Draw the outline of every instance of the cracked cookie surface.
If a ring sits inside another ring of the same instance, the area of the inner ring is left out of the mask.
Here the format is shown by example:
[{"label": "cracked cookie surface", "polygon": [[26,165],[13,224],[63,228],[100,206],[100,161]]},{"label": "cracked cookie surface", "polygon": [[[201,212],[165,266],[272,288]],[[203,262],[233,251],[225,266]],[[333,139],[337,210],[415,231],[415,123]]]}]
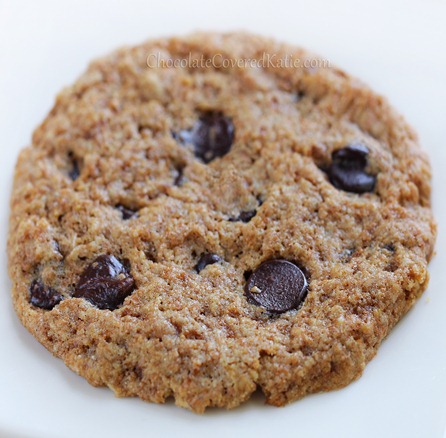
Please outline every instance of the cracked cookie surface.
[{"label": "cracked cookie surface", "polygon": [[176,59],[210,59],[216,54],[228,59],[262,59],[264,52],[306,60],[314,56],[304,50],[246,33],[197,33],[186,37],[152,40],[136,47],[122,49],[94,62],[75,84],[62,91],[47,119],[33,132],[32,145],[22,151],[18,161],[12,198],[8,254],[14,306],[23,324],[50,351],[95,386],[108,386],[119,396],[136,396],[158,404],[173,396],[177,404],[200,413],[210,406],[236,407],[260,387],[269,404],[280,406],[311,393],[339,388],[358,378],[386,335],[423,292],[428,282],[427,264],[432,254],[436,231],[430,208],[430,167],[413,131],[385,100],[359,81],[336,68],[236,67],[225,68],[148,67],[148,56]]}]

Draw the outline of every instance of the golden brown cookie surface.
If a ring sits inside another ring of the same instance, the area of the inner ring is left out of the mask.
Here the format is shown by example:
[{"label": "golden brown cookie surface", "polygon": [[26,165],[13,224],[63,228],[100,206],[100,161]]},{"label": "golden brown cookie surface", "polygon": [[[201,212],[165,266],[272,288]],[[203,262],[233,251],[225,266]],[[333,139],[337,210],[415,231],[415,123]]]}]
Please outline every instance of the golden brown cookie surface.
[{"label": "golden brown cookie surface", "polygon": [[60,94],[51,113],[33,135],[33,145],[23,151],[18,162],[12,202],[11,226],[8,250],[15,308],[24,325],[54,354],[94,385],[107,385],[122,397],[134,395],[158,403],[173,395],[176,403],[201,413],[208,406],[237,407],[259,386],[271,404],[281,405],[313,392],[342,387],[359,376],[385,336],[427,286],[427,262],[433,251],[435,228],[429,206],[431,170],[411,128],[382,99],[357,80],[334,68],[254,67],[210,68],[147,66],[157,59],[261,59],[266,52],[305,60],[310,53],[257,36],[238,34],[197,34],[182,38],[150,41],[138,47],[122,49],[94,63],[78,81]]}]

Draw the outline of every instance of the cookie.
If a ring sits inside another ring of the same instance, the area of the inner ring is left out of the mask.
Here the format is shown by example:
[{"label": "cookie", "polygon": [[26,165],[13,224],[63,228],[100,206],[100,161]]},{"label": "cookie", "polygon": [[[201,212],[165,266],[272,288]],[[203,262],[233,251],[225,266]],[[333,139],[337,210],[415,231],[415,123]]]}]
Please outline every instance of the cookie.
[{"label": "cookie", "polygon": [[12,199],[8,250],[13,302],[21,322],[47,349],[93,385],[110,387],[118,397],[137,396],[146,401],[161,403],[173,397],[177,405],[202,413],[209,406],[235,408],[260,388],[270,405],[281,406],[309,394],[343,387],[359,377],[385,337],[428,286],[427,265],[433,251],[436,229],[430,207],[430,166],[411,127],[380,97],[359,81],[304,50],[246,33],[197,33],[181,38],[152,40],[136,47],[124,48],[92,63],[77,82],[60,93],[49,115],[33,134],[32,145],[22,151],[17,164]]}]

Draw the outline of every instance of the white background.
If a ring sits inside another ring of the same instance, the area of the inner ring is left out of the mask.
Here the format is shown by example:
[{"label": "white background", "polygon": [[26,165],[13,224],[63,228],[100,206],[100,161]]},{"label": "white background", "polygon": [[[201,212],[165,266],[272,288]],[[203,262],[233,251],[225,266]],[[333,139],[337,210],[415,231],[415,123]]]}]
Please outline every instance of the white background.
[{"label": "white background", "polygon": [[[352,0],[256,1],[157,1],[11,1],[0,0],[0,355],[0,437],[26,437],[39,438],[123,436],[135,438],[146,436],[219,437],[237,436],[262,438],[271,436],[416,438],[421,437],[443,438],[446,424],[446,292],[445,245],[446,205],[446,4],[444,0],[382,0],[356,1]],[[375,90],[387,96],[417,129],[424,147],[431,155],[434,171],[434,209],[440,225],[436,256],[430,267],[432,279],[429,289],[416,306],[396,327],[360,380],[341,391],[312,396],[281,409],[264,406],[260,395],[241,408],[230,412],[215,409],[200,417],[169,404],[162,406],[147,404],[135,399],[117,400],[107,389],[94,389],[46,352],[20,325],[13,312],[9,297],[10,285],[6,272],[6,243],[9,196],[14,165],[18,150],[29,143],[32,131],[50,109],[57,91],[74,80],[86,67],[88,61],[121,45],[137,43],[149,37],[183,33],[197,29],[251,30],[307,47],[369,83]]]}]

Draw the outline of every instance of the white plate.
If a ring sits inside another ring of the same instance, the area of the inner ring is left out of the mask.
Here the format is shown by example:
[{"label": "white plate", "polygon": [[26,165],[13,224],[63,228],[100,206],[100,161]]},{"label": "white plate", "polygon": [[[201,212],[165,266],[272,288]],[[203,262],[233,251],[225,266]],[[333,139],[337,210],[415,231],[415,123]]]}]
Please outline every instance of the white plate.
[{"label": "white plate", "polygon": [[[158,436],[207,437],[248,436],[377,437],[443,437],[446,421],[446,282],[445,257],[446,193],[446,88],[444,84],[446,76],[446,4],[439,0],[402,1],[376,0],[365,3],[351,0],[272,2],[264,7],[259,0],[245,2],[229,0],[215,4],[210,1],[104,1],[81,0],[68,2],[0,1],[0,240],[3,249],[0,254],[0,437],[128,437]],[[434,208],[440,225],[436,256],[430,267],[432,280],[428,291],[390,335],[359,381],[340,391],[312,396],[281,409],[264,406],[261,396],[233,411],[212,410],[200,417],[169,404],[162,406],[147,404],[135,399],[117,400],[109,390],[92,388],[39,345],[18,322],[10,302],[5,253],[9,196],[14,165],[19,149],[29,143],[32,131],[51,107],[55,94],[63,85],[71,83],[91,59],[123,44],[135,43],[149,37],[165,34],[180,34],[197,28],[216,29],[249,29],[313,49],[362,79],[389,98],[419,131],[423,145],[431,156],[434,169]]]}]

